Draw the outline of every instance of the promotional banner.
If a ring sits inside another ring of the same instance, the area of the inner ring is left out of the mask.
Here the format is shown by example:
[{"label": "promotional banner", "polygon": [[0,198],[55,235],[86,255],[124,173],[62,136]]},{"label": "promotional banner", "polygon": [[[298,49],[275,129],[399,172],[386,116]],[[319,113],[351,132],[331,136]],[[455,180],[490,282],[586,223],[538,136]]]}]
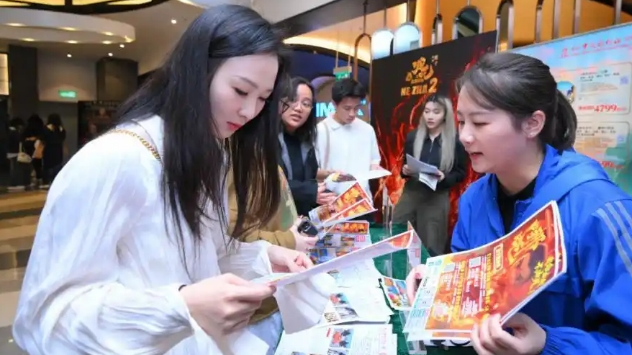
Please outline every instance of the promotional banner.
[{"label": "promotional banner", "polygon": [[630,127],[632,116],[630,109],[632,92],[631,88],[632,62],[630,58],[630,47],[632,43],[632,26],[628,24],[517,49],[514,52],[538,58],[549,66],[558,83],[558,89],[565,94],[571,103],[578,117],[578,127],[574,149],[599,161],[607,172],[610,178],[629,194],[632,194],[632,170],[631,166]]},{"label": "promotional banner", "polygon": [[[473,64],[485,53],[496,51],[496,32],[494,31],[439,44],[375,60],[372,64],[372,85],[371,120],[375,129],[382,159],[382,166],[391,171],[392,175],[382,180],[381,184],[385,184],[393,204],[397,203],[405,181],[399,174],[405,162],[402,158],[406,135],[417,126],[424,108],[423,103],[430,94],[436,93],[448,96],[456,109],[457,96],[455,82],[467,68]],[[479,177],[469,168],[464,182],[452,190],[450,198],[451,203],[449,223],[450,234],[456,220],[458,198],[469,184]],[[377,206],[382,206],[381,185],[378,194],[374,200]]]},{"label": "promotional banner", "polygon": [[99,135],[113,127],[114,123],[113,119],[120,102],[116,101],[78,101],[78,149]]}]

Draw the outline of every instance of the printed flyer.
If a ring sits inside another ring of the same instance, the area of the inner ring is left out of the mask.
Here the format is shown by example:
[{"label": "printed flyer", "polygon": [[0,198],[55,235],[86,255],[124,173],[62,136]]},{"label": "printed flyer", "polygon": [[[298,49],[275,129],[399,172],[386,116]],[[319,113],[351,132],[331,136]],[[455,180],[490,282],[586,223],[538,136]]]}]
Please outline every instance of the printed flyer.
[{"label": "printed flyer", "polygon": [[470,332],[473,326],[492,314],[500,314],[503,323],[540,292],[566,272],[566,253],[558,210],[556,202],[551,202],[506,236],[486,245],[473,250],[428,259],[426,272],[419,288],[404,331],[410,334],[408,340],[423,340],[415,338],[429,334]]}]

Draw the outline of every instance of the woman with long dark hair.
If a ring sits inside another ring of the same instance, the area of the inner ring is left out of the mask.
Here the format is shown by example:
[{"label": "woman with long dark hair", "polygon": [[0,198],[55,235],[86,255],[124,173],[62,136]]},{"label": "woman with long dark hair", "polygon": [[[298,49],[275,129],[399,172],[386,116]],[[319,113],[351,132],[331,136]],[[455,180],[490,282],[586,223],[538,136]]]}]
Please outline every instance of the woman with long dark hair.
[{"label": "woman with long dark hair", "polygon": [[[598,162],[572,150],[577,128],[577,117],[565,94],[560,92],[548,66],[536,58],[506,52],[484,55],[460,80],[457,112],[460,139],[470,156],[475,171],[486,175],[470,186],[460,199],[458,218],[451,243],[453,252],[466,251],[489,243],[510,232],[551,201],[558,203],[567,258],[567,271],[522,308],[520,312],[502,325],[499,315],[490,315],[471,330],[472,345],[479,355],[632,354],[632,262],[632,198],[613,183]],[[409,297],[413,297],[425,270],[422,265],[411,272],[407,281]],[[493,309],[493,303],[479,307]]]},{"label": "woman with long dark hair", "polygon": [[435,94],[428,97],[423,106],[423,111],[416,129],[409,133],[405,142],[402,161],[406,162],[409,155],[425,163],[436,167],[438,172],[436,189],[432,189],[425,184],[419,181],[419,174],[411,169],[405,162],[401,174],[406,180],[401,197],[394,209],[393,222],[398,223],[406,223],[410,221],[431,255],[443,254],[448,246],[448,218],[450,203],[449,199],[450,189],[465,178],[467,156],[462,144],[458,140],[453,110],[451,102],[447,97]]},{"label": "woman with long dark hair", "polygon": [[307,215],[310,210],[321,204],[328,204],[335,198],[335,194],[326,191],[325,184],[317,182],[316,177],[318,166],[314,146],[316,138],[316,126],[317,122],[314,109],[315,95],[315,90],[309,81],[303,78],[296,77],[291,79],[287,94],[283,99],[283,107],[281,115],[281,130],[279,137],[281,164],[290,186],[297,210],[300,215]]},{"label": "woman with long dark hair", "polygon": [[[286,48],[277,29],[250,8],[223,4],[204,11],[186,30],[168,59],[134,95],[122,105],[118,127],[85,145],[66,165],[51,188],[40,221],[20,297],[14,328],[15,341],[30,354],[165,354],[202,355],[227,353],[240,354],[262,354],[279,339],[261,339],[243,330],[260,303],[275,292],[274,287],[247,281],[275,270],[297,272],[311,265],[306,255],[265,242],[243,243],[245,210],[260,224],[267,223],[277,210],[281,194],[277,162],[279,89],[288,66]],[[233,168],[238,210],[232,238],[227,236],[226,175],[229,166]]]},{"label": "woman with long dark hair", "polygon": [[25,153],[32,157],[31,165],[35,173],[35,187],[38,189],[43,182],[43,154],[44,146],[42,143],[43,136],[45,132],[45,127],[42,118],[36,114],[32,114],[27,120],[26,126],[23,133],[23,149]]}]

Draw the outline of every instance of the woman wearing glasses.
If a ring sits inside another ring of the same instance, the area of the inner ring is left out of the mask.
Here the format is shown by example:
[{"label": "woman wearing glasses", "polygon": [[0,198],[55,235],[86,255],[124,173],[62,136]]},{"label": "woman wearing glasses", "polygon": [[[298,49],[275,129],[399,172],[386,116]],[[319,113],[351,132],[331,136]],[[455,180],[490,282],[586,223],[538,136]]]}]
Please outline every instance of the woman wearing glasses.
[{"label": "woman wearing glasses", "polygon": [[296,77],[291,80],[287,97],[282,100],[283,104],[281,110],[281,122],[282,128],[279,134],[282,168],[288,180],[295,202],[298,215],[307,215],[310,210],[321,204],[327,204],[333,201],[335,194],[327,192],[323,183],[319,184],[316,179],[318,168],[314,147],[316,136],[316,118],[313,110],[315,89],[307,79]]}]

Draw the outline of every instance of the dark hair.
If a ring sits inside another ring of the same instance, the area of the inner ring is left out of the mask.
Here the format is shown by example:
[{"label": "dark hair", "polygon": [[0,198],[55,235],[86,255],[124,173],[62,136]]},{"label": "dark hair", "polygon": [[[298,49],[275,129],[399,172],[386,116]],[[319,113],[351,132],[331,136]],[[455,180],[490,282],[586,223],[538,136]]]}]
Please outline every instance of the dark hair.
[{"label": "dark hair", "polygon": [[348,97],[353,98],[358,98],[362,100],[366,98],[366,91],[363,85],[357,81],[351,78],[344,79],[335,81],[332,90],[332,99],[334,103],[339,104],[343,99]]},{"label": "dark hair", "polygon": [[[315,107],[312,107],[311,111],[306,121],[301,126],[297,128],[294,134],[301,142],[314,142],[316,138],[316,129],[317,121],[315,111],[316,113]],[[289,91],[286,93],[286,97],[291,103],[296,99],[298,87],[301,85],[307,86],[310,90],[312,94],[312,103],[315,104],[315,90],[312,84],[307,79],[300,77],[295,77],[290,80],[288,87]],[[280,124],[283,124],[282,119]]]},{"label": "dark hair", "polygon": [[574,144],[577,125],[577,117],[570,103],[564,94],[558,90],[556,81],[552,75],[548,66],[538,59],[524,55],[508,52],[501,53],[490,53],[483,56],[473,67],[466,71],[457,83],[458,92],[466,85],[471,98],[479,105],[489,109],[499,109],[507,112],[512,115],[517,126],[521,120],[531,117],[534,112],[540,110],[545,114],[546,120],[539,137],[542,143],[548,144],[559,150],[566,150]]},{"label": "dark hair", "polygon": [[33,113],[27,120],[25,128],[22,135],[26,138],[33,137],[40,137],[44,132],[45,125],[43,121],[39,115]]},{"label": "dark hair", "polygon": [[[279,207],[281,195],[277,156],[278,132],[278,111],[281,86],[288,64],[288,53],[279,30],[250,8],[234,5],[218,5],[206,10],[190,24],[163,65],[154,72],[136,93],[123,104],[119,110],[120,122],[127,122],[159,115],[164,121],[164,167],[162,175],[164,203],[176,224],[180,246],[183,242],[183,227],[178,216],[180,211],[197,244],[201,239],[204,220],[212,217],[205,211],[207,204],[211,202],[225,232],[227,226],[225,211],[225,180],[228,166],[232,166],[238,207],[236,225],[231,235],[233,239],[239,239],[250,229],[269,222]],[[212,138],[217,129],[211,115],[209,88],[216,72],[227,59],[254,54],[271,54],[279,58],[279,69],[273,93],[257,117],[248,122],[229,139],[223,140]],[[246,210],[257,223],[245,229]],[[180,256],[185,259],[183,247]]]},{"label": "dark hair", "polygon": [[55,126],[54,127],[55,131],[60,131],[64,128],[63,127],[60,115],[55,113],[53,113],[49,115],[47,120],[47,124]]}]

